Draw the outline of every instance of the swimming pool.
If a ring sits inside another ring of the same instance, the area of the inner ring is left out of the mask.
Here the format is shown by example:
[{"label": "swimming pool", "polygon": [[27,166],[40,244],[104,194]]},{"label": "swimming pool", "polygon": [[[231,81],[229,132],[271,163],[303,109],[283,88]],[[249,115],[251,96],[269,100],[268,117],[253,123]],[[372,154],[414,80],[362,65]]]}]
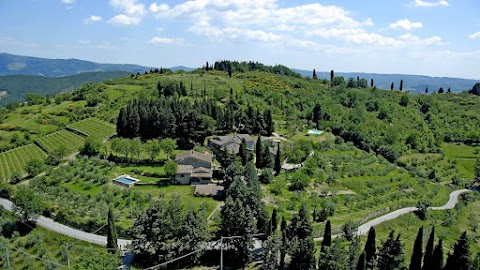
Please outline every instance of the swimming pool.
[{"label": "swimming pool", "polygon": [[136,183],[137,181],[124,177],[118,177],[120,178],[116,178],[115,181],[128,185]]},{"label": "swimming pool", "polygon": [[309,129],[308,134],[317,135],[319,135],[323,133],[323,131],[319,130],[310,130]]}]

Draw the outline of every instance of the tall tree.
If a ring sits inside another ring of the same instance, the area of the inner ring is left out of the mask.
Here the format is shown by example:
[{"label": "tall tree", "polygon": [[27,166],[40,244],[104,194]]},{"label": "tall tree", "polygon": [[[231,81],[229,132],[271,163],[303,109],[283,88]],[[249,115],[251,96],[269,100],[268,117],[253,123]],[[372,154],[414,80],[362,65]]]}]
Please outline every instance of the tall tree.
[{"label": "tall tree", "polygon": [[391,87],[391,91],[393,91],[394,87],[394,83],[392,81],[391,85],[390,89]]},{"label": "tall tree", "polygon": [[327,220],[326,225],[324,231],[322,245],[322,249],[323,251],[324,247],[330,247],[332,243],[331,226],[330,220]]},{"label": "tall tree", "polygon": [[242,165],[244,166],[246,165],[248,161],[248,157],[247,146],[245,139],[242,139],[239,149],[239,154]]},{"label": "tall tree", "polygon": [[463,232],[461,236],[454,246],[453,253],[449,255],[447,259],[447,263],[445,269],[448,270],[470,270],[470,264],[471,256],[470,252],[469,247],[468,237],[466,232]]},{"label": "tall tree", "polygon": [[442,270],[443,268],[444,260],[443,256],[443,252],[442,239],[440,239],[434,250],[433,254],[432,267],[431,269],[434,270]]},{"label": "tall tree", "polygon": [[264,250],[263,248],[264,265],[263,269],[268,270],[275,270],[279,269],[279,257],[281,246],[281,235],[279,231],[274,231],[273,234],[269,235],[266,241],[265,240]]},{"label": "tall tree", "polygon": [[374,86],[374,79],[372,78],[370,82],[370,87],[373,88]]},{"label": "tall tree", "polygon": [[255,150],[256,158],[256,167],[259,168],[263,168],[264,161],[263,152],[263,144],[261,138],[261,136],[258,136],[256,143],[256,152]]},{"label": "tall tree", "polygon": [[281,150],[280,143],[278,143],[277,154],[276,152],[275,161],[275,167],[274,165],[275,174],[278,175],[280,174],[283,161]]},{"label": "tall tree", "polygon": [[107,251],[113,254],[117,253],[118,249],[117,240],[117,232],[113,215],[112,209],[110,207],[108,211],[107,230]]},{"label": "tall tree", "polygon": [[359,258],[357,265],[356,270],[366,270],[366,256],[365,252],[362,252]]},{"label": "tall tree", "polygon": [[315,123],[317,130],[319,127],[319,122],[321,118],[321,108],[320,104],[317,103],[314,108],[313,111],[313,123]]},{"label": "tall tree", "polygon": [[266,109],[264,112],[264,116],[265,128],[266,126],[264,134],[266,134],[266,136],[272,136],[272,135],[274,131],[274,123],[271,111],[270,109]]},{"label": "tall tree", "polygon": [[403,78],[400,82],[400,85],[399,90],[402,91],[403,89]]},{"label": "tall tree", "polygon": [[312,77],[315,81],[317,78],[316,71],[317,70],[313,69],[313,73]]},{"label": "tall tree", "polygon": [[397,237],[394,237],[394,231],[391,231],[388,237],[379,250],[378,255],[378,268],[381,269],[398,270],[402,269],[402,265],[404,261],[404,257],[402,241],[401,243],[400,238],[400,234],[397,235]]},{"label": "tall tree", "polygon": [[312,234],[312,227],[304,206],[302,205],[297,215],[293,216],[291,223],[288,228],[288,233],[291,245],[290,251],[291,261],[290,268],[293,269],[306,269],[306,270],[315,268],[315,253],[314,242]]},{"label": "tall tree", "polygon": [[429,236],[426,247],[424,255],[423,264],[423,268],[421,269],[427,270],[431,269],[431,265],[433,253],[434,246],[435,232],[435,227],[432,227],[432,230]]},{"label": "tall tree", "polygon": [[330,81],[333,82],[334,76],[334,70],[331,70],[330,75]]},{"label": "tall tree", "polygon": [[281,226],[280,233],[281,231],[281,239],[280,256],[279,269],[283,270],[285,267],[285,260],[287,252],[288,243],[287,230],[287,223],[284,217],[282,217]]},{"label": "tall tree", "polygon": [[127,113],[125,108],[121,108],[123,109],[120,109],[119,115],[117,119],[117,123],[116,128],[117,134],[121,137],[125,137],[126,135],[127,117]]},{"label": "tall tree", "polygon": [[374,227],[371,227],[369,230],[367,240],[364,251],[365,251],[367,267],[371,269],[374,264],[374,262],[376,258],[376,235]]},{"label": "tall tree", "polygon": [[412,253],[410,265],[409,270],[421,270],[423,254],[422,248],[423,242],[423,226],[419,228],[416,239],[414,244],[413,253]]}]

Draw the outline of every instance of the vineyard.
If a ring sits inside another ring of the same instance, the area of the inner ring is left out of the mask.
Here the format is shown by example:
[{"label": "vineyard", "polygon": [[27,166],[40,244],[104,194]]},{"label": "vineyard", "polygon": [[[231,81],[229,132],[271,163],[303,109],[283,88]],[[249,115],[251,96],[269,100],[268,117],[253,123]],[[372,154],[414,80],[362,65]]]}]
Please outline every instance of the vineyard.
[{"label": "vineyard", "polygon": [[30,144],[28,145],[22,146],[6,152],[0,154],[0,179],[5,180],[9,179],[16,173],[23,177],[26,173],[25,168],[27,163],[31,160],[38,159],[43,161],[47,156],[45,152],[35,144]]},{"label": "vineyard", "polygon": [[84,144],[84,138],[81,136],[66,130],[62,130],[55,132],[39,139],[35,142],[43,149],[49,153],[63,146],[67,151],[67,153],[73,153],[78,151],[80,147]]},{"label": "vineyard", "polygon": [[104,121],[97,118],[88,118],[68,126],[68,129],[74,130],[81,134],[85,134],[88,136],[98,140],[103,140],[106,138],[110,137],[116,133],[115,125]]}]

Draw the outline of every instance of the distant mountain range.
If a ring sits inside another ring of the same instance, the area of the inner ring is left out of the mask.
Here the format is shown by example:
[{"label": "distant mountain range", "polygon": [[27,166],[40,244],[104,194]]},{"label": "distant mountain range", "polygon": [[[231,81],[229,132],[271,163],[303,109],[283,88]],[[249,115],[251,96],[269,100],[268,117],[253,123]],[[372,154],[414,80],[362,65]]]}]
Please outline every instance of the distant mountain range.
[{"label": "distant mountain range", "polygon": [[123,64],[102,64],[76,59],[52,59],[15,55],[4,53],[0,53],[0,75],[33,75],[49,77],[61,77],[74,75],[85,72],[104,71],[127,71],[133,73],[141,72],[142,73],[151,69],[149,68],[137,65]]},{"label": "distant mountain range", "polygon": [[[391,83],[394,82],[394,89],[398,89],[400,84],[400,80],[403,80],[403,91],[408,91],[414,93],[424,93],[426,88],[428,87],[430,93],[437,92],[440,87],[443,87],[445,91],[450,87],[452,92],[459,92],[471,89],[475,83],[480,82],[480,80],[476,80],[444,77],[433,77],[417,75],[391,74],[364,73],[356,72],[350,73],[342,72],[335,72],[335,76],[343,76],[347,82],[350,77],[356,79],[358,77],[367,79],[369,84],[371,79],[374,79],[374,84],[377,88],[386,89],[390,89]],[[326,79],[330,80],[330,72],[321,72],[317,71],[316,74],[319,79]],[[311,69],[311,71],[296,69],[293,70],[305,76],[311,77],[313,72]]]},{"label": "distant mountain range", "polygon": [[21,101],[25,100],[25,94],[31,92],[37,93],[43,95],[53,95],[62,92],[72,91],[73,90],[87,82],[96,83],[112,79],[128,76],[132,73],[125,71],[108,71],[106,72],[87,72],[65,77],[50,77],[27,75],[18,75],[0,76],[0,106],[16,101]]}]

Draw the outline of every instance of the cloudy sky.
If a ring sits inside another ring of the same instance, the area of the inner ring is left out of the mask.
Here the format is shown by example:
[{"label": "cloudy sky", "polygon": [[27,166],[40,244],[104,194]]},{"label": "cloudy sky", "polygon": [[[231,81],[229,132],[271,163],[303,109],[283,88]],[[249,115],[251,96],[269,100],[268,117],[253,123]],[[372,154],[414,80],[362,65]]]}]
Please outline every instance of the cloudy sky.
[{"label": "cloudy sky", "polygon": [[168,67],[182,65],[199,68],[207,60],[211,62],[222,59],[241,60],[253,60],[269,64],[283,64],[293,68],[345,71],[416,74],[480,79],[480,15],[480,1],[476,0],[310,0],[193,0],[189,1],[159,0],[0,0],[0,52],[52,58],[76,58],[98,62],[119,63],[131,63],[155,67]]}]

